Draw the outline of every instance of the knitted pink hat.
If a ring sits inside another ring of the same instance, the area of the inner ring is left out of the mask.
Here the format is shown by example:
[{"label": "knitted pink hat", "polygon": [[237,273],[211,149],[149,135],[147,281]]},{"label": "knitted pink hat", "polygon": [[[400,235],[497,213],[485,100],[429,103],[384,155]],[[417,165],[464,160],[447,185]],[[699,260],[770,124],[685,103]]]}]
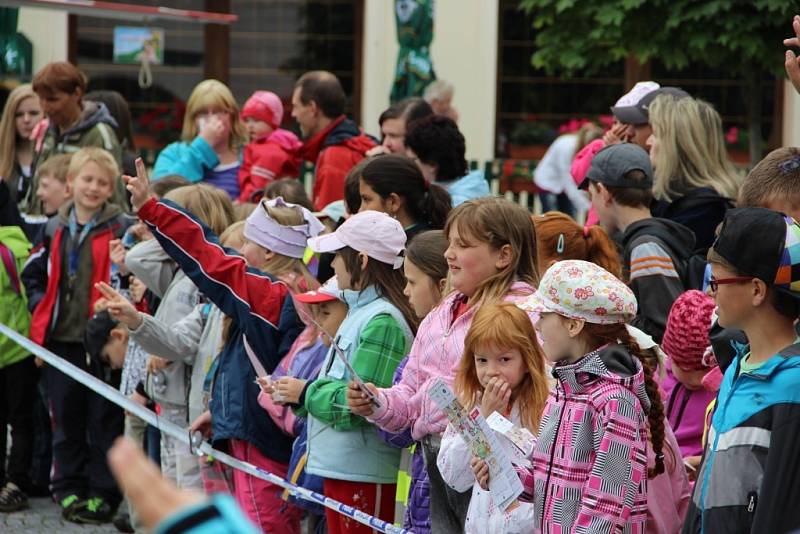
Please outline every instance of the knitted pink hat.
[{"label": "knitted pink hat", "polygon": [[241,113],[241,119],[243,120],[249,117],[265,122],[274,128],[278,128],[282,121],[283,117],[283,105],[279,97],[274,93],[267,91],[256,91],[246,102]]},{"label": "knitted pink hat", "polygon": [[714,299],[699,290],[689,290],[679,296],[673,304],[668,318],[666,328],[661,345],[662,350],[670,357],[672,363],[685,371],[691,371],[709,368],[703,362],[703,355],[706,349],[710,345],[709,332],[711,325],[711,317],[715,307]]}]

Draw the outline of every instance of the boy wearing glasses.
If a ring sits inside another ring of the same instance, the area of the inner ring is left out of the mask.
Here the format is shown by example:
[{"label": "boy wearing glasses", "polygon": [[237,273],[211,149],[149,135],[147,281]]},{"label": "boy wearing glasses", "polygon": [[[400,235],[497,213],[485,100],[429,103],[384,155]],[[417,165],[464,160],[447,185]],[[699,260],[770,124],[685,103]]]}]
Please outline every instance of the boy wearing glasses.
[{"label": "boy wearing glasses", "polygon": [[683,534],[706,533],[785,532],[800,528],[800,508],[788,504],[800,501],[800,457],[797,453],[800,430],[800,342],[793,326],[800,315],[800,225],[791,218],[764,208],[737,208],[727,212],[717,239],[708,255],[712,274],[709,286],[717,305],[719,326],[743,330],[750,344],[738,346],[734,359],[725,372],[708,435],[707,444],[683,530]]}]

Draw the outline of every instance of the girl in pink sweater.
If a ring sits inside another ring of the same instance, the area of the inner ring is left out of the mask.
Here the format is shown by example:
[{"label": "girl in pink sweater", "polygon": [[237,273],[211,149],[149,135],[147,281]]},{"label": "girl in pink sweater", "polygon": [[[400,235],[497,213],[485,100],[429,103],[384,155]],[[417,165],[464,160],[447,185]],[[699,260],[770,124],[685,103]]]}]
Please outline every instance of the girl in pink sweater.
[{"label": "girl in pink sweater", "polygon": [[377,388],[368,384],[378,398],[381,407],[375,407],[354,385],[348,392],[348,404],[353,412],[364,417],[386,430],[397,433],[410,427],[414,439],[422,442],[430,479],[431,528],[433,532],[458,532],[462,530],[469,505],[470,492],[457,493],[444,483],[436,466],[441,437],[447,425],[445,416],[427,394],[430,385],[440,377],[451,386],[463,353],[465,337],[477,308],[484,304],[505,300],[520,301],[533,292],[538,280],[535,232],[527,210],[504,199],[488,197],[465,202],[451,212],[444,230],[450,244],[445,254],[449,268],[450,282],[454,291],[424,319],[420,326],[400,382],[390,388]]}]

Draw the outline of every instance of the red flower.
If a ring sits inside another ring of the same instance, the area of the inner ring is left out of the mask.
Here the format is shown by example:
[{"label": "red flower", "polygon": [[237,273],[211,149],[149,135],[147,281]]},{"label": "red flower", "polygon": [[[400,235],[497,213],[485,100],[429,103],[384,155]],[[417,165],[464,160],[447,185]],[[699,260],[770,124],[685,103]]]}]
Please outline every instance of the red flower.
[{"label": "red flower", "polygon": [[594,310],[596,315],[603,316],[607,314],[607,310],[606,309],[602,307],[599,307]]},{"label": "red flower", "polygon": [[585,300],[593,296],[594,296],[594,292],[590,286],[583,288],[576,288],[574,292],[574,298],[581,300]]}]

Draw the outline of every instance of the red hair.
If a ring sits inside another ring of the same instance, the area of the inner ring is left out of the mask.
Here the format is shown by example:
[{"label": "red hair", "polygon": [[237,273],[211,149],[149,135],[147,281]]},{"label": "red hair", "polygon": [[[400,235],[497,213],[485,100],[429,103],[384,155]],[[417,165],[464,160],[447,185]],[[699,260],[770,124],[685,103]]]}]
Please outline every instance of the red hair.
[{"label": "red hair", "polygon": [[615,245],[606,232],[601,227],[596,225],[584,228],[567,215],[560,212],[548,212],[541,216],[532,216],[536,233],[538,258],[545,268],[551,261],[574,260],[581,260],[591,262],[605,269],[618,278],[621,278],[622,266],[620,256]]}]

